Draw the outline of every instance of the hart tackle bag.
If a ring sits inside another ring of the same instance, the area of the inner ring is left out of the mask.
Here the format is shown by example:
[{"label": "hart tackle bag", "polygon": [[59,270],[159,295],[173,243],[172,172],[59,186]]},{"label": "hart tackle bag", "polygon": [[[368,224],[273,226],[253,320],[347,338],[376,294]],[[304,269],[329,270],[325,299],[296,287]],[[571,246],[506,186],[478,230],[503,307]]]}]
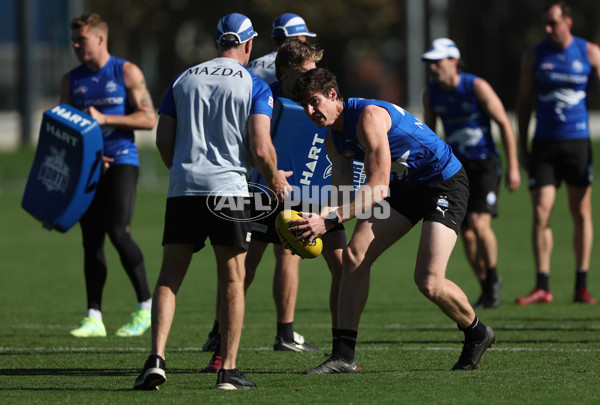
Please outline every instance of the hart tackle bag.
[{"label": "hart tackle bag", "polygon": [[[276,150],[277,156],[278,169],[286,171],[293,171],[292,176],[287,178],[288,183],[293,187],[292,193],[287,198],[297,202],[322,205],[328,200],[331,189],[331,162],[326,152],[324,142],[329,127],[319,128],[309,119],[300,105],[287,98],[280,97],[275,100],[271,129],[272,142]],[[363,162],[353,161],[353,186],[355,190],[366,181]],[[249,181],[266,187],[266,182],[254,167]]]},{"label": "hart tackle bag", "polygon": [[64,233],[78,222],[93,200],[101,171],[103,151],[103,140],[99,124],[93,118],[77,109],[66,104],[60,104],[44,112],[35,156],[29,175],[22,201],[22,207],[35,218],[41,221],[44,227],[49,230],[54,229]]}]

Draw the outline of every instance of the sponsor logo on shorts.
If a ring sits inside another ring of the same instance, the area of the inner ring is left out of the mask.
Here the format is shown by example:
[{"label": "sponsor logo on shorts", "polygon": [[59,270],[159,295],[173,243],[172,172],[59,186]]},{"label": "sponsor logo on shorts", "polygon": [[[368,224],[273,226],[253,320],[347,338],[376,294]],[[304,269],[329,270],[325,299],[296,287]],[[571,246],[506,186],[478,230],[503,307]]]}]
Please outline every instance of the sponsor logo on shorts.
[{"label": "sponsor logo on shorts", "polygon": [[443,195],[439,195],[436,207],[436,211],[438,211],[442,213],[442,217],[445,217],[445,214],[448,210],[449,204],[447,198],[447,196]]},{"label": "sponsor logo on shorts", "polygon": [[251,230],[265,234],[268,232],[268,226],[266,225],[255,222],[252,222],[251,226]]}]

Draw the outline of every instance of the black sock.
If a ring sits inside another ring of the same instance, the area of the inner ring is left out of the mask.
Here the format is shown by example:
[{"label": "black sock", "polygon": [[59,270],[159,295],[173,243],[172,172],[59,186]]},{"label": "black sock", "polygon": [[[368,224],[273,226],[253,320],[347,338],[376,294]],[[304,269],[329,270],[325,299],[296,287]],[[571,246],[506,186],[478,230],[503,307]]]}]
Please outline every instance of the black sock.
[{"label": "black sock", "polygon": [[487,274],[486,279],[488,281],[488,285],[491,287],[492,284],[496,283],[498,279],[497,268],[496,266],[488,268],[487,270]]},{"label": "black sock", "polygon": [[337,335],[334,336],[333,343],[333,355],[345,361],[349,362],[354,361],[355,355],[355,350],[357,334],[357,331],[350,330],[344,329],[336,329]]},{"label": "black sock", "polygon": [[277,336],[281,337],[285,342],[292,342],[294,341],[293,328],[293,322],[285,323],[281,323],[277,322]]},{"label": "black sock", "polygon": [[217,320],[215,320],[213,326],[211,333],[214,333],[219,331],[219,321]]},{"label": "black sock", "polygon": [[479,280],[481,288],[483,294],[487,293],[488,289],[488,286],[487,279],[483,279],[482,281],[481,279]]},{"label": "black sock", "polygon": [[486,327],[483,323],[479,321],[478,317],[476,316],[472,324],[467,327],[463,329],[459,327],[459,330],[463,331],[465,338],[465,342],[479,342],[483,340],[486,336]]},{"label": "black sock", "polygon": [[582,269],[577,269],[576,272],[576,284],[575,288],[578,290],[579,289],[583,289],[587,288],[587,271],[583,271]]},{"label": "black sock", "polygon": [[215,348],[215,353],[213,354],[220,356],[221,356],[221,339],[219,339],[217,343],[216,350]]},{"label": "black sock", "polygon": [[337,344],[339,333],[339,329],[335,328],[332,328],[332,353],[334,352]]},{"label": "black sock", "polygon": [[549,279],[550,273],[537,273],[537,277],[536,288],[541,289],[545,291],[549,291]]}]

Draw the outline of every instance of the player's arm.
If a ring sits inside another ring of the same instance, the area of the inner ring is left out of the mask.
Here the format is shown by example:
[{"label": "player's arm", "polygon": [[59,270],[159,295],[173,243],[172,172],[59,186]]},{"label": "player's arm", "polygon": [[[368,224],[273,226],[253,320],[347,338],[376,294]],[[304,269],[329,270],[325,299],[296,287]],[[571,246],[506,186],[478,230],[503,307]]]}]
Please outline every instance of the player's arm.
[{"label": "player's arm", "polygon": [[422,96],[422,102],[424,110],[424,123],[434,132],[436,132],[436,126],[437,116],[433,110],[430,103],[429,92],[425,90]]},{"label": "player's arm", "polygon": [[108,125],[129,130],[144,129],[149,130],[155,127],[156,121],[156,115],[150,94],[147,88],[144,76],[140,68],[136,65],[130,62],[123,63],[123,73],[125,85],[127,89],[127,101],[133,109],[132,113],[125,115],[107,115],[100,112],[95,107],[90,107],[88,113],[97,120],[100,125]]},{"label": "player's arm", "polygon": [[600,47],[594,43],[588,42],[587,45],[588,56],[593,70],[592,73],[592,78],[595,85],[596,89],[600,90]]},{"label": "player's arm", "polygon": [[535,83],[533,74],[534,56],[534,51],[530,49],[523,57],[521,63],[521,71],[516,110],[517,108],[519,160],[522,166],[528,171],[528,130],[535,99]]},{"label": "player's arm", "polygon": [[486,113],[500,128],[501,138],[505,151],[507,163],[506,179],[506,184],[510,191],[516,190],[519,186],[521,182],[517,152],[516,141],[512,126],[504,107],[500,99],[488,82],[481,78],[477,78],[474,82],[474,92],[481,107]]},{"label": "player's arm", "polygon": [[[330,215],[336,214],[340,223],[347,221],[370,209],[377,203],[387,197],[391,167],[391,156],[387,133],[391,126],[391,118],[386,109],[376,106],[367,106],[361,114],[356,129],[358,138],[361,145],[365,150],[364,168],[367,180],[354,194],[347,203],[341,198],[342,205],[329,208]],[[306,239],[310,240],[321,235],[333,227],[327,220],[321,216],[313,214],[304,213],[306,220],[293,220],[291,230],[304,231],[296,240]],[[333,165],[340,167],[347,167],[337,174],[346,178],[345,182],[352,185],[352,179],[348,180],[348,161],[341,161],[342,156],[333,152],[330,156]],[[328,152],[331,148],[331,143]]]},{"label": "player's arm", "polygon": [[380,201],[387,197],[391,170],[391,153],[387,134],[391,126],[391,117],[386,109],[376,106],[369,106],[364,109],[359,118],[356,130],[358,139],[365,151],[364,165],[366,181],[355,193],[350,203],[338,208],[338,215],[346,220],[354,217],[361,212],[367,211]]},{"label": "player's arm", "polygon": [[[253,164],[258,170],[267,183],[268,187],[272,190],[281,202],[289,190],[289,185],[284,174],[277,169],[277,155],[271,139],[270,132],[271,118],[265,114],[258,113],[250,115],[248,124],[249,144],[250,151]],[[287,176],[292,174],[288,171]]]},{"label": "player's arm", "polygon": [[169,168],[172,166],[174,153],[175,141],[176,137],[177,119],[167,114],[160,114],[156,134],[156,145],[162,159],[166,167]]},{"label": "player's arm", "polygon": [[339,206],[344,200],[344,195],[347,195],[348,190],[353,187],[354,176],[352,159],[345,156],[340,153],[335,146],[330,129],[325,138],[324,144],[329,159],[331,163],[331,181],[332,191],[328,205],[322,208],[320,215],[324,217]]},{"label": "player's arm", "polygon": [[70,90],[70,86],[69,73],[66,73],[63,77],[61,81],[60,88],[59,103],[63,103],[67,104],[72,105],[72,98]]}]

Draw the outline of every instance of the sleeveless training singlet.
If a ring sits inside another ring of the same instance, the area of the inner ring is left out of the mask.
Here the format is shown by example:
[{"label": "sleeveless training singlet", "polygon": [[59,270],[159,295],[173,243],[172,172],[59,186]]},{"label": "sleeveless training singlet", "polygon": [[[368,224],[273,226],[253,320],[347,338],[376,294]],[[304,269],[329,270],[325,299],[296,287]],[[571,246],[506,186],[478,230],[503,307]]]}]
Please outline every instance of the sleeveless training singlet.
[{"label": "sleeveless training singlet", "polygon": [[330,130],[337,150],[342,155],[364,162],[365,152],[357,137],[356,128],[360,114],[367,106],[374,105],[387,109],[392,121],[391,129],[387,132],[392,161],[391,170],[392,178],[405,185],[411,186],[431,184],[446,180],[455,175],[462,167],[461,163],[453,154],[448,144],[415,117],[401,108],[389,102],[356,98],[351,98],[344,101],[344,129],[340,132]]},{"label": "sleeveless training singlet", "polygon": [[444,129],[446,142],[452,147],[453,152],[461,161],[476,160],[499,156],[491,131],[490,119],[480,105],[473,88],[473,84],[477,76],[461,72],[458,86],[452,90],[446,90],[437,82],[431,82],[428,87],[428,92],[431,106],[436,115],[441,118]]},{"label": "sleeveless training singlet", "polygon": [[[127,91],[123,76],[123,64],[127,61],[111,55],[109,60],[103,67],[96,71],[92,71],[84,63],[69,72],[70,90],[73,106],[81,110],[93,106],[103,114],[114,115],[127,115],[133,111],[127,102]],[[101,127],[104,145],[104,155],[115,159],[110,165],[128,164],[139,166],[138,152],[135,143],[134,132],[130,130],[124,130],[105,125]]]},{"label": "sleeveless training singlet", "polygon": [[559,50],[552,46],[550,41],[546,40],[536,45],[535,50],[534,72],[538,95],[536,110],[537,125],[534,138],[553,140],[565,140],[585,138],[589,138],[588,115],[586,104],[588,82],[592,70],[587,51],[587,41],[581,38],[573,36],[573,42],[565,49]]}]

